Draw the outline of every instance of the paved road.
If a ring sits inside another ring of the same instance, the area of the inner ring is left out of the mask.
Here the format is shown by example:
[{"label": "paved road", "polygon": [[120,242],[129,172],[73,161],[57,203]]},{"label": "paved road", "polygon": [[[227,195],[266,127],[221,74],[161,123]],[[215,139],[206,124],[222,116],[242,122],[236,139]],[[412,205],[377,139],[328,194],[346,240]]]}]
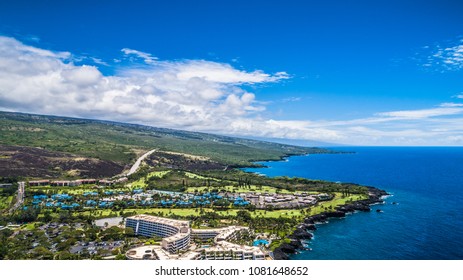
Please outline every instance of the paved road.
[{"label": "paved road", "polygon": [[145,158],[157,150],[155,149],[152,150],[146,153],[139,158],[137,160],[131,168],[127,174],[127,176],[128,176],[136,172],[138,169],[141,163]]},{"label": "paved road", "polygon": [[10,210],[10,213],[17,209],[22,205],[24,201],[25,191],[25,182],[18,182],[18,190],[16,203],[14,205]]}]

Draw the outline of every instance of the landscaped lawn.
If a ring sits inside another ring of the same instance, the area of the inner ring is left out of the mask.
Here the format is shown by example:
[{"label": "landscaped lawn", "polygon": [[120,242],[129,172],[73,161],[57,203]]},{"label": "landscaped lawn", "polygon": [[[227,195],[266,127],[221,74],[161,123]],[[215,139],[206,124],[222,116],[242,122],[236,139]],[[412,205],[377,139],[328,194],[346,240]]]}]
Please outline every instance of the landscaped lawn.
[{"label": "landscaped lawn", "polygon": [[[241,187],[227,186],[218,188],[220,189],[224,189],[229,192],[242,193],[252,192],[265,193],[276,193],[278,189],[279,193],[284,194],[293,194],[298,192],[292,192],[285,189],[279,189],[272,187],[268,186],[259,186],[259,187],[252,184],[250,188]],[[199,192],[206,192],[209,190],[207,189],[212,189],[212,187],[208,187],[204,186],[205,187],[188,187],[186,191],[186,192],[190,193],[194,193],[195,189]]]},{"label": "landscaped lawn", "polygon": [[[175,214],[181,216],[199,215],[199,208],[197,213],[194,208],[184,208],[186,209],[181,208],[177,209],[161,208],[151,208],[147,209],[124,209],[124,213],[132,212],[136,212],[136,214],[148,214],[157,215],[162,212],[164,215]],[[120,213],[120,211],[111,211],[111,209],[96,209],[93,211],[93,215],[98,217],[101,215],[102,217],[111,216],[118,216]],[[74,212],[74,215],[82,214],[86,216],[90,214],[90,210],[80,212]],[[204,211],[207,212],[214,211],[213,209],[205,208]]]},{"label": "landscaped lawn", "polygon": [[158,171],[149,173],[147,177],[149,178],[154,177],[162,178],[163,177],[167,174],[171,172],[171,170],[167,170],[165,171]]},{"label": "landscaped lawn", "polygon": [[0,197],[0,210],[2,210],[8,208],[8,207],[11,203],[13,199],[13,196],[9,196],[3,197],[4,196]]},{"label": "landscaped lawn", "polygon": [[186,176],[193,179],[199,179],[208,180],[206,179],[217,181],[222,181],[218,179],[217,178],[207,177],[206,177],[193,173],[189,172],[185,172],[185,176]]},{"label": "landscaped lawn", "polygon": [[[144,214],[159,215],[159,213],[163,213],[164,216],[169,216],[167,215],[174,214],[180,216],[199,216],[200,212],[199,208],[181,208],[177,209],[161,208],[152,208],[148,209],[125,209],[124,212],[127,213],[132,212],[136,212],[136,214]],[[302,215],[300,210],[294,209],[290,209],[286,210],[279,210],[271,211],[261,210],[257,210],[250,213],[254,217],[271,217],[275,218],[280,217],[294,217]],[[97,209],[93,212],[96,217],[103,216],[101,217],[112,216],[118,216],[120,212],[116,211],[112,211],[109,209],[103,209],[101,210]],[[210,208],[203,208],[203,212],[212,212],[214,211],[220,215],[225,216],[232,215],[236,216],[237,212],[242,209],[231,209],[223,211],[216,211]],[[74,215],[82,214],[85,216],[90,214],[90,211],[84,211],[82,212],[75,212]]]},{"label": "landscaped lawn", "polygon": [[332,210],[338,206],[343,205],[350,201],[350,200],[354,201],[363,199],[367,199],[367,195],[355,194],[357,195],[351,195],[343,198],[341,193],[335,193],[335,197],[331,200],[322,202],[315,206],[311,208],[311,210],[310,214],[312,215],[319,214],[326,211],[326,209],[331,209],[332,206]]}]

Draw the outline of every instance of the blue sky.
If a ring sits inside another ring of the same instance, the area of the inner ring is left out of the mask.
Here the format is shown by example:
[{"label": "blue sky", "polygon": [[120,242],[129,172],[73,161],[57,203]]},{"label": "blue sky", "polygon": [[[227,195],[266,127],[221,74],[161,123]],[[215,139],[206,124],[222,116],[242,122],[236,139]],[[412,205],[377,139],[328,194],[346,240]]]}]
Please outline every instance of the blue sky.
[{"label": "blue sky", "polygon": [[1,1],[0,9],[0,110],[107,119],[174,128],[241,136],[311,140],[358,145],[463,145],[463,1],[453,1],[8,1]]}]

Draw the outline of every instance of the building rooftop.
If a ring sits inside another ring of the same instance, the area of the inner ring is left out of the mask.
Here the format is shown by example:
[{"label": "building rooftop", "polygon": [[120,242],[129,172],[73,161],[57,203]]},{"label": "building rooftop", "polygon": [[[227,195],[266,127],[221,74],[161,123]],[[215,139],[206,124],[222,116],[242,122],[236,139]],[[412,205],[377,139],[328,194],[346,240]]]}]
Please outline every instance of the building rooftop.
[{"label": "building rooftop", "polygon": [[190,222],[185,220],[178,220],[165,218],[154,216],[147,215],[143,214],[139,214],[139,215],[129,217],[130,219],[141,220],[171,225],[179,228],[182,227],[189,226]]},{"label": "building rooftop", "polygon": [[156,248],[153,248],[153,251],[156,255],[159,260],[167,260],[176,259],[177,255],[171,254],[170,254],[166,251],[161,248],[162,247],[157,246]]},{"label": "building rooftop", "polygon": [[190,234],[189,232],[185,233],[178,233],[169,237],[163,238],[163,242],[165,240],[167,242],[172,242],[182,238]]},{"label": "building rooftop", "polygon": [[265,253],[258,247],[254,247],[245,245],[241,245],[232,243],[225,241],[218,241],[215,246],[208,247],[203,249],[206,253],[209,252],[217,252],[230,251],[237,252],[252,253],[256,255],[265,255]]},{"label": "building rooftop", "polygon": [[154,250],[159,249],[160,251],[160,246],[152,245],[148,245],[150,246],[143,246],[131,249],[127,251],[126,256],[131,259],[155,259],[155,255],[153,253]]}]

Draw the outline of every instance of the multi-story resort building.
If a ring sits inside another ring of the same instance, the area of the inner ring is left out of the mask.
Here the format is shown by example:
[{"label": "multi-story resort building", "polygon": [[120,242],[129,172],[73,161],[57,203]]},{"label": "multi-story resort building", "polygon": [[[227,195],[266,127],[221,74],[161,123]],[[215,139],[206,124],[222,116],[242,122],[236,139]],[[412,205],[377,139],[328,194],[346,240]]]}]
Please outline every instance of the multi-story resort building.
[{"label": "multi-story resort building", "polygon": [[215,242],[225,240],[233,240],[243,231],[248,231],[248,227],[234,226],[231,226],[223,228],[205,229],[192,229],[191,234],[193,239],[199,239],[203,241],[213,239]]},{"label": "multi-story resort building", "polygon": [[135,234],[149,237],[154,236],[164,237],[162,240],[162,248],[170,253],[174,254],[181,250],[187,249],[190,245],[191,231],[189,225],[189,221],[176,220],[147,215],[138,215],[126,218],[126,227],[130,227],[134,229]]},{"label": "multi-story resort building", "polygon": [[[135,234],[145,236],[157,236],[164,237],[161,242],[161,246],[143,246],[129,250],[125,255],[130,259],[155,259],[166,260],[170,259],[185,260],[264,260],[266,255],[261,248],[235,244],[230,242],[236,239],[243,231],[248,231],[248,227],[232,226],[223,228],[209,229],[191,229],[189,221],[175,220],[146,215],[137,215],[126,218],[126,227],[130,227],[134,229]],[[190,240],[213,240],[214,246],[190,249]]]},{"label": "multi-story resort building", "polygon": [[225,241],[220,241],[216,243],[216,246],[205,248],[201,251],[203,258],[201,259],[210,260],[265,260],[265,254],[260,248],[251,246],[241,245],[236,244]]}]

